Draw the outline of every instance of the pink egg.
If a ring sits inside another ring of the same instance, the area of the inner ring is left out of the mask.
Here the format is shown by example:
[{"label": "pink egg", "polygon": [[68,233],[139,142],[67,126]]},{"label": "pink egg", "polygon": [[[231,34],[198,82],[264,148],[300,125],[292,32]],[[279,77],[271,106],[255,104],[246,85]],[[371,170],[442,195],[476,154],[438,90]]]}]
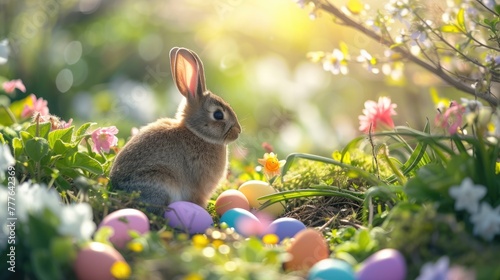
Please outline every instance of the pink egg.
[{"label": "pink egg", "polygon": [[357,273],[357,280],[404,280],[406,277],[406,263],[404,258],[402,254],[398,251],[394,249],[384,249],[375,253],[368,258],[361,264],[361,268]]},{"label": "pink egg", "polygon": [[223,215],[227,210],[235,208],[240,208],[248,211],[250,208],[249,202],[245,195],[241,192],[237,190],[231,189],[223,192],[218,197],[215,202],[215,209],[218,215]]},{"label": "pink egg", "polygon": [[132,239],[129,233],[130,230],[137,231],[140,235],[149,232],[150,227],[149,220],[145,214],[139,210],[130,208],[121,209],[111,213],[104,218],[98,227],[107,226],[112,227],[114,232],[109,241],[119,248],[123,248],[126,244],[126,243]]},{"label": "pink egg", "polygon": [[111,268],[117,261],[125,262],[123,256],[115,249],[113,247],[106,244],[96,242],[92,242],[78,252],[77,257],[74,263],[74,270],[78,279],[81,280],[106,280],[115,279],[111,273]]}]

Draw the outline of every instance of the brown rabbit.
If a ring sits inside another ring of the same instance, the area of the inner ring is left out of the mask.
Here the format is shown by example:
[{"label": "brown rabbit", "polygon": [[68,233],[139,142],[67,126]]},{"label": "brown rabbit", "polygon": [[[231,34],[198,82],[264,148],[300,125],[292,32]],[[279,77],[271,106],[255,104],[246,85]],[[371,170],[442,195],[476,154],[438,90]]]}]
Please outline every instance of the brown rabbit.
[{"label": "brown rabbit", "polygon": [[218,96],[206,89],[203,63],[195,52],[187,49],[174,47],[170,52],[170,62],[173,78],[180,92],[185,97],[179,106],[175,119],[163,118],[149,124],[141,129],[123,148],[116,157],[110,175],[113,188],[129,191],[140,191],[142,201],[149,205],[148,210],[160,214],[169,203],[176,201],[189,201],[205,207],[209,198],[221,179],[225,177],[227,169],[227,144],[237,139],[241,131],[236,115],[228,103]]}]

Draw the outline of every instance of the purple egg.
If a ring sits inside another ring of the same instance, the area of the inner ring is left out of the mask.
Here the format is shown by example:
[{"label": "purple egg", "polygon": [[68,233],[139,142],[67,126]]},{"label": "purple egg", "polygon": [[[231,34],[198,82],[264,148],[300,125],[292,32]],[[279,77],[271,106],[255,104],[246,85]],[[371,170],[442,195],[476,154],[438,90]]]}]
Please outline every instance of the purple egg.
[{"label": "purple egg", "polygon": [[403,256],[399,251],[392,249],[384,249],[375,253],[368,258],[361,264],[361,268],[357,273],[357,280],[404,280],[406,277],[406,264],[405,260]]},{"label": "purple egg", "polygon": [[182,231],[189,234],[203,233],[214,224],[211,216],[205,209],[198,205],[190,202],[182,201],[178,201],[170,204],[164,214],[165,219],[167,219],[167,224],[171,227]]},{"label": "purple egg", "polygon": [[277,219],[271,223],[265,233],[273,233],[277,235],[281,241],[287,238],[291,238],[295,236],[299,232],[307,228],[301,221],[296,219],[288,217],[285,217]]},{"label": "purple egg", "polygon": [[119,248],[123,248],[132,238],[129,233],[130,230],[134,230],[140,234],[145,234],[143,233],[149,232],[150,227],[149,220],[146,215],[142,212],[136,209],[129,208],[125,208],[113,212],[107,215],[100,223],[99,228],[103,226],[110,226],[113,230],[113,235],[109,239],[112,244]]}]

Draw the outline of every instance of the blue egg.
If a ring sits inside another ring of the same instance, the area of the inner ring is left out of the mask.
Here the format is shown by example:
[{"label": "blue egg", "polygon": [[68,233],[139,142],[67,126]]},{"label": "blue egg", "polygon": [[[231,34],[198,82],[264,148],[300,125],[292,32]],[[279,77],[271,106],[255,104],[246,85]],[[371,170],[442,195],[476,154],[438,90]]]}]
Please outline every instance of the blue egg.
[{"label": "blue egg", "polygon": [[258,218],[250,212],[244,209],[240,208],[234,208],[226,211],[222,216],[220,220],[221,223],[226,223],[230,227],[234,228],[238,233],[246,235],[245,232],[244,225],[247,224],[250,226],[254,226],[254,224],[261,224]]},{"label": "blue egg", "polygon": [[331,279],[340,280],[354,280],[356,279],[354,271],[352,267],[346,262],[341,260],[335,259],[323,259],[312,266],[309,272],[307,280],[327,280]]},{"label": "blue egg", "polygon": [[291,238],[295,236],[299,232],[307,228],[301,221],[293,218],[286,217],[282,218],[279,218],[271,223],[265,233],[273,233],[277,235],[281,241],[287,238]]}]

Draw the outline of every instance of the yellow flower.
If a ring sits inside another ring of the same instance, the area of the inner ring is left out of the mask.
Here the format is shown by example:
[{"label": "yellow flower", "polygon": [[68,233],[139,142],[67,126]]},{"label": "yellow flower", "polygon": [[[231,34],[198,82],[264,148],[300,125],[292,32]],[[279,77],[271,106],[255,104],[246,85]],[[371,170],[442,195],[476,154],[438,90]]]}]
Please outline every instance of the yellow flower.
[{"label": "yellow flower", "polygon": [[126,262],[122,261],[118,261],[114,263],[111,268],[111,273],[115,279],[127,279],[130,277],[131,273],[131,269],[129,265]]},{"label": "yellow flower", "polygon": [[127,244],[128,249],[129,249],[134,252],[142,252],[143,250],[143,246],[140,242],[136,242],[134,241]]},{"label": "yellow flower", "polygon": [[196,272],[192,273],[191,273],[187,275],[182,279],[186,280],[202,280],[204,279],[203,276],[198,273],[194,273]]},{"label": "yellow flower", "polygon": [[225,242],[219,239],[215,239],[217,240],[213,240],[212,244],[215,249],[218,249],[221,245],[225,244],[223,243]]},{"label": "yellow flower", "polygon": [[209,243],[209,241],[207,237],[205,235],[201,234],[197,234],[192,237],[192,239],[193,245],[198,248],[202,248],[206,247]]},{"label": "yellow flower", "polygon": [[279,237],[275,234],[270,233],[272,234],[267,234],[262,237],[262,239],[263,243],[271,245],[277,244],[279,241]]},{"label": "yellow flower", "polygon": [[284,165],[286,161],[284,160],[278,160],[277,154],[272,153],[266,153],[264,154],[264,158],[260,159],[258,159],[259,165],[260,163],[263,167],[264,174],[269,178],[272,178],[280,174],[280,168]]}]

